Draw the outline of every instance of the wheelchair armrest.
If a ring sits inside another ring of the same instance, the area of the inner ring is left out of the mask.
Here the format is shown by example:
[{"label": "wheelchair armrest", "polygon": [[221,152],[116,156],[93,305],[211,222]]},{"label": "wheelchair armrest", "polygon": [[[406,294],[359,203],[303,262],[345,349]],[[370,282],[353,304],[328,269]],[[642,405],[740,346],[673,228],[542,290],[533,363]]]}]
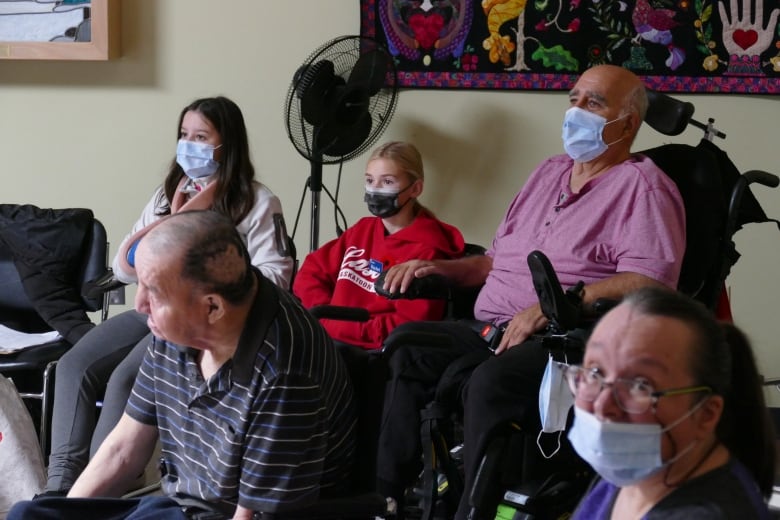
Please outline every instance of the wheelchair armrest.
[{"label": "wheelchair armrest", "polygon": [[620,300],[611,299],[603,298],[598,298],[591,306],[591,310],[594,317],[598,318],[602,316],[615,307],[620,303]]},{"label": "wheelchair armrest", "polygon": [[743,176],[748,184],[757,183],[768,187],[775,188],[780,184],[780,178],[776,175],[765,171],[757,170],[751,170],[744,173]]},{"label": "wheelchair armrest", "polygon": [[360,307],[355,307],[331,305],[324,304],[312,307],[308,310],[312,315],[318,319],[332,319],[346,321],[367,322],[370,318],[369,312],[365,309]]},{"label": "wheelchair armrest", "polygon": [[82,287],[82,295],[84,298],[91,299],[100,298],[105,293],[126,285],[125,283],[115,278],[114,275],[113,270],[109,268],[104,274],[94,279],[85,282]]},{"label": "wheelchair armrest", "polygon": [[391,293],[384,289],[384,282],[387,271],[383,271],[375,282],[374,286],[376,293],[390,299],[447,299],[452,284],[444,276],[438,275],[431,275],[421,278],[414,278],[405,293]]},{"label": "wheelchair armrest", "polygon": [[534,288],[537,294],[543,314],[549,319],[552,326],[562,332],[572,330],[580,325],[582,318],[582,302],[580,294],[584,282],[578,283],[575,287],[564,292],[556,274],[548,258],[542,252],[535,250],[528,254],[527,261],[531,274]]}]

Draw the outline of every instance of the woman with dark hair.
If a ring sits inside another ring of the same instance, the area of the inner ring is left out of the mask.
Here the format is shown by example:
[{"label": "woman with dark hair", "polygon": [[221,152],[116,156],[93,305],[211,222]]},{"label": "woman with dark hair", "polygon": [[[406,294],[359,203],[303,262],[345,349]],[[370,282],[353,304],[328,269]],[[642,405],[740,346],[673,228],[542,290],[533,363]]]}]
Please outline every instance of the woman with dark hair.
[{"label": "woman with dark hair", "polygon": [[661,289],[642,289],[628,297],[598,323],[589,339],[582,365],[567,368],[567,378],[575,397],[575,419],[569,437],[576,451],[590,464],[600,476],[578,506],[574,519],[644,518],[653,519],[770,518],[763,498],[771,494],[774,476],[775,453],[774,432],[764,400],[760,378],[748,340],[734,325],[718,323],[704,306],[678,293]]},{"label": "woman with dark hair", "polygon": [[[136,246],[141,237],[168,215],[186,210],[211,209],[229,217],[245,242],[253,264],[269,279],[283,288],[288,288],[294,261],[287,253],[281,202],[269,189],[255,179],[255,172],[250,157],[247,132],[241,109],[225,96],[197,99],[182,110],[178,120],[176,153],[162,186],[157,189],[130,233],[123,241],[113,262],[114,276],[123,283],[135,283],[134,256]],[[57,367],[51,446],[46,494],[66,494],[102,441],[121,417],[139,367],[151,337],[144,315],[132,310],[112,317],[91,330],[62,357]],[[105,397],[97,426],[95,419],[95,403],[105,391]]]}]

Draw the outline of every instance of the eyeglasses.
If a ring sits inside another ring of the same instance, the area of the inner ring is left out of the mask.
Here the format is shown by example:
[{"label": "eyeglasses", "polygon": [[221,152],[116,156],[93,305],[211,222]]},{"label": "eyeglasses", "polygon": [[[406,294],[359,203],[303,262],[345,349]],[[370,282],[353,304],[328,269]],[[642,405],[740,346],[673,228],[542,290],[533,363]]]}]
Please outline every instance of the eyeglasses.
[{"label": "eyeglasses", "polygon": [[618,378],[611,382],[605,381],[604,377],[596,368],[590,369],[579,366],[572,365],[566,368],[565,376],[569,386],[576,398],[591,402],[595,401],[605,387],[611,387],[615,401],[622,410],[630,414],[640,414],[655,406],[660,397],[675,395],[680,395],[699,392],[713,392],[709,386],[693,386],[656,391],[650,384],[642,379],[626,379]]}]

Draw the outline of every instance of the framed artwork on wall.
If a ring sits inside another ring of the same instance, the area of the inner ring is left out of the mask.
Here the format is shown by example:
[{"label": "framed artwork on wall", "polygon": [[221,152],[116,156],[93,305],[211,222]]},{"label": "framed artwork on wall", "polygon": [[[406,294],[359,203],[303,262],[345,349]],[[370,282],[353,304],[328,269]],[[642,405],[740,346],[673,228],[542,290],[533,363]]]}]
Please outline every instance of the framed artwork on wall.
[{"label": "framed artwork on wall", "polygon": [[640,75],[648,86],[657,90],[671,92],[762,94],[780,94],[780,0],[360,0],[361,35],[375,38],[391,51],[399,72],[399,86],[412,88],[497,89],[522,90],[568,90],[584,70],[597,64],[608,63],[625,67]]},{"label": "framed artwork on wall", "polygon": [[120,28],[120,0],[0,0],[0,59],[29,60],[108,60],[119,56]]}]

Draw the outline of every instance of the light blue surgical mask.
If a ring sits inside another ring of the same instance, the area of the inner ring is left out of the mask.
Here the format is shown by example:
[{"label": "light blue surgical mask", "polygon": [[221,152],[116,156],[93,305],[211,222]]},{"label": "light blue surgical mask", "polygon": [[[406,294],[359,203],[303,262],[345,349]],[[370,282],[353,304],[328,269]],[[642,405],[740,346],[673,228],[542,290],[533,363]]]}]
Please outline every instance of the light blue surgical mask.
[{"label": "light blue surgical mask", "polygon": [[602,155],[609,147],[623,139],[622,137],[614,142],[607,144],[603,141],[603,131],[605,126],[628,116],[628,113],[608,122],[604,117],[577,107],[571,107],[566,111],[562,129],[562,138],[565,151],[573,160],[580,162],[588,162]]},{"label": "light blue surgical mask", "polygon": [[213,159],[214,151],[222,145],[217,146],[180,139],[177,145],[177,162],[189,178],[196,179],[208,177],[215,174],[221,164]]},{"label": "light blue surgical mask", "polygon": [[[560,434],[565,430],[569,411],[574,402],[574,397],[565,377],[566,363],[555,361],[550,354],[542,380],[539,393],[539,409],[542,428],[537,437],[537,446],[544,457],[549,459],[560,450]],[[557,433],[557,445],[550,455],[546,453],[541,443],[543,433]]]},{"label": "light blue surgical mask", "polygon": [[672,424],[663,428],[657,423],[625,423],[602,421],[592,414],[576,406],[574,423],[568,435],[570,442],[578,454],[605,480],[616,486],[622,487],[636,484],[676,461],[693,448],[695,440],[668,460],[663,462],[661,452],[662,434],[672,429],[696,411],[707,399],[703,399]]}]

